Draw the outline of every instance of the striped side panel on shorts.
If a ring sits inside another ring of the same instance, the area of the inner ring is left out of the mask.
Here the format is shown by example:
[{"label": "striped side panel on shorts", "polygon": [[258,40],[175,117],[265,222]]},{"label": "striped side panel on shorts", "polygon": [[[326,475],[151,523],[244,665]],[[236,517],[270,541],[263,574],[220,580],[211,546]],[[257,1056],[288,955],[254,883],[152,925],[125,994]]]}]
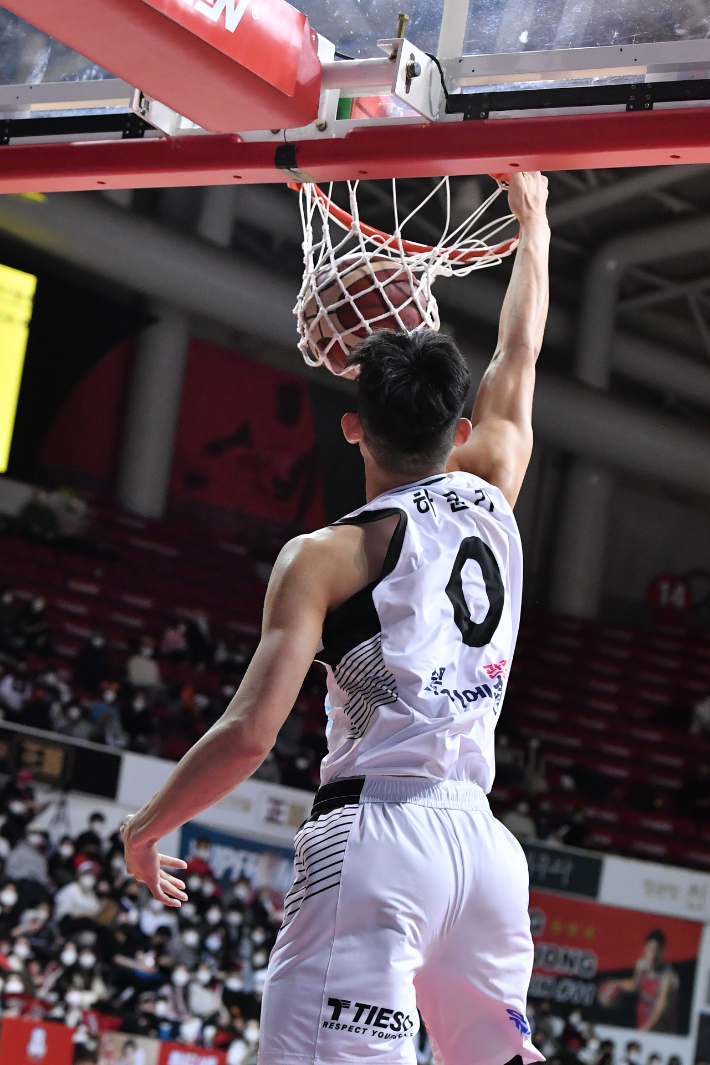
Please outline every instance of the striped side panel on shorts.
[{"label": "striped side panel on shorts", "polygon": [[288,925],[296,915],[304,901],[339,886],[349,832],[359,808],[357,804],[340,807],[323,815],[317,821],[309,821],[300,829],[295,838],[295,880],[284,901],[284,926]]},{"label": "striped side panel on shorts", "polygon": [[397,698],[395,677],[387,668],[382,654],[381,633],[377,634],[346,654],[335,668],[333,672],[337,684],[348,696],[344,710],[352,722],[351,736],[357,738],[364,734],[373,715],[380,706],[396,702]]}]

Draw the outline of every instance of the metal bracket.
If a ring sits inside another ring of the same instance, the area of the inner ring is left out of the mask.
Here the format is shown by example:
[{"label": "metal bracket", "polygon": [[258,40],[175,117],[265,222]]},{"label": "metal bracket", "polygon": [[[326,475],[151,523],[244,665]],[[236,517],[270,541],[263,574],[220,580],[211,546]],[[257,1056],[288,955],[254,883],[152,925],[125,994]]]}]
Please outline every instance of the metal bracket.
[{"label": "metal bracket", "polygon": [[626,111],[640,111],[653,109],[654,95],[654,84],[637,83],[631,86],[626,106]]},{"label": "metal bracket", "polygon": [[290,143],[282,143],[276,147],[274,159],[274,165],[276,169],[292,180],[303,184],[308,183],[313,183],[315,179],[299,168],[297,162],[296,154],[297,150],[297,145]]},{"label": "metal bracket", "polygon": [[393,63],[391,94],[407,106],[429,121],[434,121],[439,117],[443,95],[438,69],[428,55],[404,38],[377,40],[378,47],[386,53]]},{"label": "metal bracket", "polygon": [[146,130],[150,126],[140,117],[134,113],[130,113],[125,116],[125,121],[122,134],[122,139],[136,139],[143,138]]}]

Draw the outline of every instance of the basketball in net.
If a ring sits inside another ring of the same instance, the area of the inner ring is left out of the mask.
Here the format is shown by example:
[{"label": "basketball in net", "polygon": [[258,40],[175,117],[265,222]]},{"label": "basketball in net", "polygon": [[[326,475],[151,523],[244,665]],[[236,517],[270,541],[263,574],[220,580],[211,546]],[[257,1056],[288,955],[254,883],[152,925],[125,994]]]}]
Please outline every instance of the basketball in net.
[{"label": "basketball in net", "polygon": [[335,263],[335,271],[326,269],[316,276],[312,293],[302,309],[308,347],[313,358],[339,376],[356,377],[357,369],[348,366],[349,355],[358,342],[377,329],[390,329],[410,332],[435,324],[429,320],[430,300],[426,287],[426,277],[417,277],[399,262],[383,255],[368,257],[351,255]]},{"label": "basketball in net", "polygon": [[[290,185],[299,192],[304,235],[304,279],[294,312],[298,317],[299,349],[310,366],[324,365],[338,376],[357,377],[358,368],[349,365],[350,354],[359,341],[379,329],[393,329],[404,332],[439,328],[438,306],[430,288],[436,276],[464,276],[474,270],[496,265],[517,246],[517,236],[494,241],[514,220],[510,213],[481,224],[481,219],[505,188],[504,175],[496,175],[496,188],[471,215],[455,228],[451,223],[449,178],[434,183],[426,198],[401,221],[398,215],[396,180],[392,182],[392,202],[395,226],[391,235],[360,221],[357,196],[358,182],[348,182],[349,212],[334,202],[332,184],[327,193],[313,183]],[[405,238],[404,229],[431,199],[444,197],[445,219],[441,235],[436,245],[424,245]]]}]

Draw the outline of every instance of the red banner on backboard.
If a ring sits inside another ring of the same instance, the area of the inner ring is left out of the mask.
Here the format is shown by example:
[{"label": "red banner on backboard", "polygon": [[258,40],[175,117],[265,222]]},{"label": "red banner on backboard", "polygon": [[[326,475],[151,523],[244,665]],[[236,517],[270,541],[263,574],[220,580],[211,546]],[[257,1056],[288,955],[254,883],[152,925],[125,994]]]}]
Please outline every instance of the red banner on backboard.
[{"label": "red banner on backboard", "polygon": [[35,1021],[17,1018],[4,1018],[0,1028],[0,1065],[71,1065],[74,1055],[73,1038],[73,1030],[61,1024]]},{"label": "red banner on backboard", "polygon": [[290,96],[294,94],[302,49],[305,16],[284,0],[144,0],[149,4],[271,85]]}]

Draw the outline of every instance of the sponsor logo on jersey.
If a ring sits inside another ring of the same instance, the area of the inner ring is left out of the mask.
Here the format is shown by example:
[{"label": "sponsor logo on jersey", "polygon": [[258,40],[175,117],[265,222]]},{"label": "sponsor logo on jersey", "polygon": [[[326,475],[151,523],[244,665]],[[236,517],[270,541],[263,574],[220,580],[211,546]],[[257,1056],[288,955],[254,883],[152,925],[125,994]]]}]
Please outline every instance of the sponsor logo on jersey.
[{"label": "sponsor logo on jersey", "polygon": [[464,710],[481,699],[493,698],[494,694],[489,685],[484,683],[472,689],[465,689],[461,692],[456,689],[451,690],[443,686],[443,678],[447,667],[440,667],[432,671],[430,682],[423,690],[439,695],[446,695],[452,702],[459,703]]},{"label": "sponsor logo on jersey", "polygon": [[338,998],[328,997],[327,1004],[331,1014],[322,1021],[322,1028],[358,1035],[366,1035],[383,1041],[407,1037],[414,1034],[419,1027],[408,1013],[373,1004]]},{"label": "sponsor logo on jersey", "polygon": [[506,1011],[511,1021],[513,1021],[517,1029],[525,1036],[529,1036],[531,1033],[531,1028],[524,1014],[515,1009],[507,1008]]}]

